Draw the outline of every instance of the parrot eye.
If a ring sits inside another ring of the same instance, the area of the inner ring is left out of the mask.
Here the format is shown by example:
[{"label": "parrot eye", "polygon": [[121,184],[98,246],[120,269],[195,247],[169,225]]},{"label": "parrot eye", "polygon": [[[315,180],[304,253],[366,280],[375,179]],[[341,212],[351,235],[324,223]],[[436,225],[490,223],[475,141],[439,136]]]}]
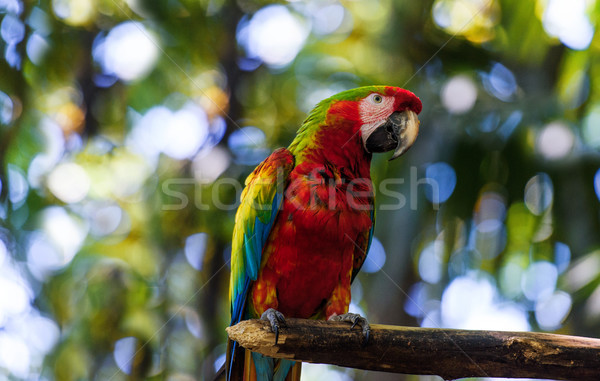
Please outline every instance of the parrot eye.
[{"label": "parrot eye", "polygon": [[382,103],[383,99],[383,97],[379,94],[372,94],[370,97],[371,102],[375,104],[379,104]]}]

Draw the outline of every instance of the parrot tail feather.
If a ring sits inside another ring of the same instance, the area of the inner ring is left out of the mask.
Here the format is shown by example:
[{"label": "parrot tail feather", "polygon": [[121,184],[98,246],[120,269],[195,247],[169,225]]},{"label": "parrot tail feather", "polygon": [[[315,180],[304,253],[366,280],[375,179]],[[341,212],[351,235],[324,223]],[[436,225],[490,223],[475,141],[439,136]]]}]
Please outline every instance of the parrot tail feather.
[{"label": "parrot tail feather", "polygon": [[231,378],[232,381],[300,381],[301,373],[301,362],[282,359],[282,360],[270,358],[261,354],[242,349],[244,352],[243,367],[243,373],[238,373],[237,377]]}]

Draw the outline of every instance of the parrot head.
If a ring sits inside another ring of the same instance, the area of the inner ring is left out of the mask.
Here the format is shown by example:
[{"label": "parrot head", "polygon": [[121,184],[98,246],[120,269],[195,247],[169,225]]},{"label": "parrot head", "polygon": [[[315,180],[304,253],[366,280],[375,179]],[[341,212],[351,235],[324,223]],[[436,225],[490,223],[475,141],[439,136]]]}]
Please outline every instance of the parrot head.
[{"label": "parrot head", "polygon": [[391,160],[397,158],[409,149],[416,140],[419,130],[419,121],[417,115],[421,112],[422,106],[421,101],[412,92],[398,87],[388,86],[367,86],[341,92],[326,100],[329,105],[327,119],[333,122],[343,120],[352,124],[354,132],[359,132],[364,149],[369,153],[374,153],[394,151]]}]

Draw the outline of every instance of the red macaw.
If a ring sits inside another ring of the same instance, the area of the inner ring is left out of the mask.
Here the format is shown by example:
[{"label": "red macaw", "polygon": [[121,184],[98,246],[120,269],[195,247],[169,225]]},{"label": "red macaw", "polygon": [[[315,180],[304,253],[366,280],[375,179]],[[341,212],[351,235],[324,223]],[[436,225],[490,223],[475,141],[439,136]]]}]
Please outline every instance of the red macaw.
[{"label": "red macaw", "polygon": [[[244,319],[259,318],[269,320],[276,337],[285,317],[344,320],[360,324],[368,341],[369,326],[366,320],[358,315],[348,313],[351,283],[364,262],[373,236],[374,216],[374,200],[370,175],[371,153],[393,151],[392,160],[404,153],[415,141],[419,128],[418,115],[422,108],[420,100],[411,91],[389,86],[368,86],[342,92],[322,101],[312,110],[289,147],[277,149],[248,176],[235,219],[232,247],[230,288],[231,326]],[[243,349],[234,342],[229,342],[226,369],[228,380],[299,380],[301,365],[289,360],[275,360]]]}]

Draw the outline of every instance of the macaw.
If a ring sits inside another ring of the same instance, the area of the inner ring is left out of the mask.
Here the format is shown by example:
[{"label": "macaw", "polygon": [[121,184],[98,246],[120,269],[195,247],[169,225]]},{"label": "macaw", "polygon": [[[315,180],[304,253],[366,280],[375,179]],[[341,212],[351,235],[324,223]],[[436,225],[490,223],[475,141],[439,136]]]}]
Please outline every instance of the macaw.
[{"label": "macaw", "polygon": [[[277,149],[259,165],[247,178],[236,215],[232,243],[230,289],[231,325],[250,318],[260,318],[269,321],[277,340],[280,325],[285,323],[285,317],[323,319],[347,321],[361,326],[366,341],[370,331],[368,323],[362,316],[348,313],[351,296],[351,284],[365,260],[373,235],[374,219],[374,198],[370,176],[370,162],[373,153],[394,151],[390,160],[399,157],[414,143],[419,131],[418,115],[422,108],[421,101],[411,91],[391,86],[367,86],[341,92],[322,101],[309,113],[289,147]],[[300,380],[300,364],[289,360],[277,360],[245,350],[235,342],[229,341],[225,366],[227,380]]]}]

